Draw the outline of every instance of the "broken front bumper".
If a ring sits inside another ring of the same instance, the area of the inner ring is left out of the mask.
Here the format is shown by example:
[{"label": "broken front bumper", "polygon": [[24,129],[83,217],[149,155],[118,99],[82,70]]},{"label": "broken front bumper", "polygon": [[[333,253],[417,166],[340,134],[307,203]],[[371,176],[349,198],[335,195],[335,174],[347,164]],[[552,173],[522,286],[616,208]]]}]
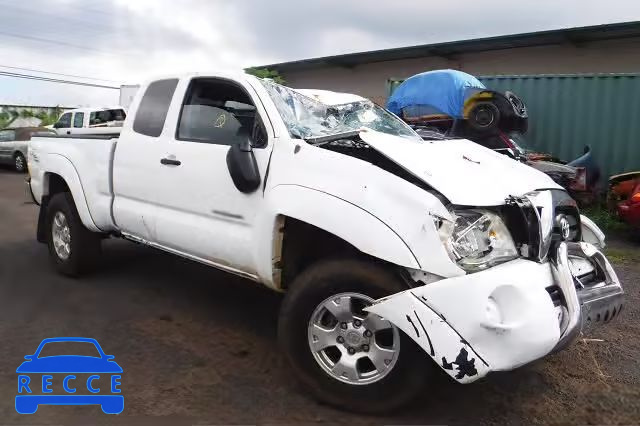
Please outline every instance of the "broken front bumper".
[{"label": "broken front bumper", "polygon": [[462,384],[477,380],[492,371],[510,370],[540,358],[571,343],[588,323],[607,322],[618,314],[622,306],[623,290],[615,273],[604,255],[590,243],[558,243],[549,262],[540,263],[523,259],[514,260],[478,273],[446,279],[408,290],[379,300],[367,310],[388,319],[414,340],[450,375]]}]

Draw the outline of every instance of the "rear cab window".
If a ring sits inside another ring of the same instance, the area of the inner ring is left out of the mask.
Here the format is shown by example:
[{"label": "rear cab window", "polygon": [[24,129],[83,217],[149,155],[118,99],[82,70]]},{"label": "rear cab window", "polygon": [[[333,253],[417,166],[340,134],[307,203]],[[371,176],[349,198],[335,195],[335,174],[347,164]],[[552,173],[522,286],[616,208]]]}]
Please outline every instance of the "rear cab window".
[{"label": "rear cab window", "polygon": [[82,112],[76,112],[73,119],[73,127],[76,128],[81,128],[83,127],[84,119],[84,113]]},{"label": "rear cab window", "polygon": [[141,101],[137,111],[133,126],[133,130],[137,133],[153,137],[158,137],[162,132],[169,107],[178,83],[178,79],[167,79],[153,82],[149,85]]},{"label": "rear cab window", "polygon": [[126,112],[122,109],[106,109],[108,110],[95,111],[91,112],[89,118],[89,126],[95,126],[107,123],[112,122],[124,121],[126,117]]}]

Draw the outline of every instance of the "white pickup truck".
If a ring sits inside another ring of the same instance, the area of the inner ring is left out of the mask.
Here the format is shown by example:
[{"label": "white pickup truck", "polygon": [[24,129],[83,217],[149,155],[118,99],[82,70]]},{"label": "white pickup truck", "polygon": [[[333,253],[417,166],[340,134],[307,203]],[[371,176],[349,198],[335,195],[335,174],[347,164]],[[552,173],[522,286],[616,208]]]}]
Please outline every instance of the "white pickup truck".
[{"label": "white pickup truck", "polygon": [[107,135],[112,137],[117,136],[120,132],[122,124],[126,117],[126,114],[123,108],[119,107],[93,108],[79,108],[64,112],[53,126],[58,135]]},{"label": "white pickup truck", "polygon": [[34,138],[29,154],[30,190],[40,206],[37,239],[47,245],[54,265],[63,274],[78,275],[99,257],[101,238],[120,237],[161,249],[241,276],[285,293],[279,320],[279,341],[294,373],[312,394],[326,402],[360,412],[382,412],[401,406],[421,391],[435,365],[460,383],[470,383],[494,371],[512,370],[568,346],[588,323],[608,322],[622,309],[623,291],[616,274],[601,251],[605,236],[590,220],[580,214],[575,202],[545,174],[466,140],[423,140],[393,114],[359,96],[318,90],[296,90],[247,75],[192,74],[161,79],[140,87],[119,138]]}]

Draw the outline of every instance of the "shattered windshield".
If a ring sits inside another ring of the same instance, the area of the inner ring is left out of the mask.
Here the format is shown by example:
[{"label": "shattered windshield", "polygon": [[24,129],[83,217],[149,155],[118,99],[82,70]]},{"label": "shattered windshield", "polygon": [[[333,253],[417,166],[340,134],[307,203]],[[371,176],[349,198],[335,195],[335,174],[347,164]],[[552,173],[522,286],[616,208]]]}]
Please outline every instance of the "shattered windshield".
[{"label": "shattered windshield", "polygon": [[308,139],[335,135],[367,128],[392,135],[422,140],[408,125],[384,109],[367,100],[334,105],[329,105],[304,95],[297,91],[268,80],[261,80],[274,102],[292,137],[303,139]]}]

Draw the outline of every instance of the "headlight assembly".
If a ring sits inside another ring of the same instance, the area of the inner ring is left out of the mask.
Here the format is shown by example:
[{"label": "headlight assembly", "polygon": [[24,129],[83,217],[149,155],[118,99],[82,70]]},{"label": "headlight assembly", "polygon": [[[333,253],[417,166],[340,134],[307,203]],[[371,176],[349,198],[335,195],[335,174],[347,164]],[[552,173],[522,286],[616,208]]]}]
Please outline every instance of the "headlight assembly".
[{"label": "headlight assembly", "polygon": [[438,218],[436,224],[442,241],[445,246],[450,257],[462,268],[469,272],[480,270],[518,257],[518,253],[512,238],[501,218],[496,214],[488,210],[472,209],[459,209],[451,212],[454,222]]}]

